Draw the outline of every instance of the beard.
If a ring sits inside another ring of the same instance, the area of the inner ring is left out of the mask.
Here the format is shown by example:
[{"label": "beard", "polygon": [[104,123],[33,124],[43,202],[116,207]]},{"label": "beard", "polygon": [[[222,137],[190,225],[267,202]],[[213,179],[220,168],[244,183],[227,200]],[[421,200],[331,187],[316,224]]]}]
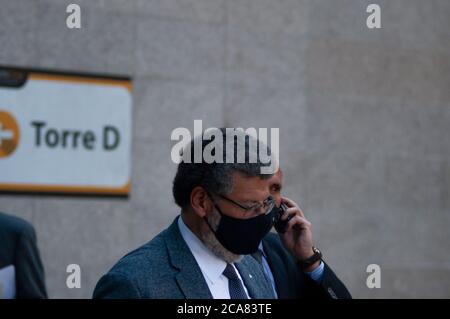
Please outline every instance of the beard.
[{"label": "beard", "polygon": [[206,219],[211,227],[203,227],[200,235],[200,239],[208,249],[210,249],[215,255],[223,260],[228,263],[239,262],[244,257],[241,255],[235,254],[231,252],[227,249],[219,242],[211,228],[215,231],[217,230],[221,217],[219,213],[214,209],[211,214],[206,215]]}]

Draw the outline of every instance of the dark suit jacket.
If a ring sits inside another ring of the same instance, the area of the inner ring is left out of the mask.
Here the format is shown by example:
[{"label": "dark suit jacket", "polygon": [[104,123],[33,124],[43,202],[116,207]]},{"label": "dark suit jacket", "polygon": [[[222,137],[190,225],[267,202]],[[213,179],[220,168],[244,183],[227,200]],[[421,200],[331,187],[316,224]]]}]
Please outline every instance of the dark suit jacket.
[{"label": "dark suit jacket", "polygon": [[317,283],[299,269],[294,258],[284,247],[280,239],[278,234],[270,233],[263,238],[263,247],[267,256],[267,260],[274,278],[276,288],[279,299],[307,298],[332,299],[347,299],[352,297],[342,282],[337,277],[331,269],[326,263],[321,283]]},{"label": "dark suit jacket", "polygon": [[36,236],[35,231],[32,225],[20,218],[0,213],[0,269],[10,265],[14,265],[16,274],[16,298],[47,298],[44,277],[44,271],[36,243]]},{"label": "dark suit jacket", "polygon": [[[181,234],[178,227],[177,217],[170,227],[162,232],[149,242],[125,256],[105,275],[98,282],[93,294],[93,298],[115,298],[124,299],[147,298],[182,299],[211,299],[212,295],[197,263]],[[252,256],[246,256],[236,265],[238,269],[251,298],[263,299],[274,298],[272,289],[257,261]]]}]

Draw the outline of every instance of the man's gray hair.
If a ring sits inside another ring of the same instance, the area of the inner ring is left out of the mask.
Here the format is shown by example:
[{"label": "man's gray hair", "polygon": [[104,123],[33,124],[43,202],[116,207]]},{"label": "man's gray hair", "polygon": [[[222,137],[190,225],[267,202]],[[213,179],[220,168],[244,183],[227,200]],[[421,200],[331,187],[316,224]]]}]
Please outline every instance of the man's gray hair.
[{"label": "man's gray hair", "polygon": [[[193,139],[186,146],[183,150],[182,159],[178,167],[173,183],[173,194],[176,204],[184,209],[190,206],[190,194],[195,187],[200,186],[210,193],[224,195],[229,194],[233,188],[233,172],[240,172],[249,177],[259,177],[265,179],[271,178],[272,174],[262,174],[260,168],[270,166],[272,161],[270,149],[266,144],[259,140],[255,136],[241,129],[219,128],[221,129],[209,129]],[[210,143],[214,143],[215,148],[211,155],[217,159],[223,159],[212,162],[203,156],[205,148],[211,148]],[[200,161],[194,157],[195,153],[195,147],[201,145],[202,157]],[[269,156],[262,158],[261,154]],[[215,140],[219,138],[223,140]]]}]

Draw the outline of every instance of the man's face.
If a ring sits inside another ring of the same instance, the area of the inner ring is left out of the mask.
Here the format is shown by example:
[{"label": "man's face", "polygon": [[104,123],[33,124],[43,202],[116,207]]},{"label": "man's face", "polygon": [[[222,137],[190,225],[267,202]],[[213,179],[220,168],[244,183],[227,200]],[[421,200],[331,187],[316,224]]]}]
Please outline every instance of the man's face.
[{"label": "man's face", "polygon": [[[269,179],[263,179],[259,177],[249,177],[239,172],[233,172],[233,188],[232,192],[226,195],[227,198],[243,206],[248,207],[263,203],[270,196],[269,187]],[[262,213],[251,209],[246,211],[246,210],[228,200],[219,197],[215,197],[215,201],[223,213],[231,217],[242,219],[246,219],[254,217]]]},{"label": "man's face", "polygon": [[283,180],[283,176],[281,171],[280,169],[268,180],[269,184],[269,190],[270,194],[274,199],[276,202],[277,206],[280,206],[281,202],[281,193]]},{"label": "man's face", "polygon": [[[269,180],[256,177],[248,177],[238,171],[233,174],[233,191],[225,197],[235,202],[248,207],[264,201],[270,196],[269,187]],[[200,235],[200,239],[215,255],[229,263],[236,262],[242,259],[242,255],[234,254],[222,245],[208,226],[205,223]],[[214,201],[224,215],[239,219],[246,219],[251,218],[263,213],[262,210],[258,213],[252,210],[246,210],[231,202],[219,196],[212,194]],[[217,210],[213,209],[206,217],[209,223],[215,230],[218,227],[221,217]]]}]

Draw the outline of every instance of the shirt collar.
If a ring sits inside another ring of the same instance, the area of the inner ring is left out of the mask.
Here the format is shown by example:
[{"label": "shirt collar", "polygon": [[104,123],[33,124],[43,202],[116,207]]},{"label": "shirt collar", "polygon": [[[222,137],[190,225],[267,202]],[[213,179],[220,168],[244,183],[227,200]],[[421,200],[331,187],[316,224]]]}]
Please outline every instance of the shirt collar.
[{"label": "shirt collar", "polygon": [[223,260],[216,256],[211,250],[207,248],[204,244],[187,226],[182,219],[182,216],[179,216],[178,221],[178,226],[182,236],[189,248],[197,262],[200,268],[205,275],[212,282],[217,281],[222,274],[226,267],[227,263]]}]

